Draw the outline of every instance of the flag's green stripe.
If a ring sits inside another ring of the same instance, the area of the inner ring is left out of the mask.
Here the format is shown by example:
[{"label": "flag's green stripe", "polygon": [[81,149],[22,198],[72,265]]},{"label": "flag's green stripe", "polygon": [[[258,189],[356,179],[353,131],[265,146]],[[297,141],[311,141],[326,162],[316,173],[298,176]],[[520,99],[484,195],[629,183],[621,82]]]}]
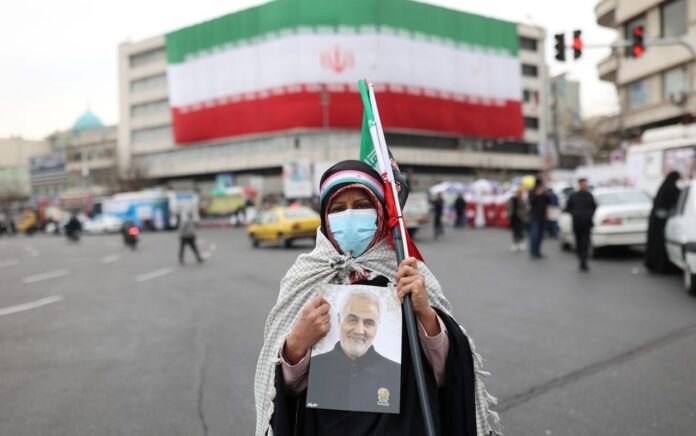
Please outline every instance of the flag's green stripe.
[{"label": "flag's green stripe", "polygon": [[360,160],[365,162],[377,169],[378,165],[378,160],[370,132],[369,127],[375,123],[370,101],[369,93],[366,81],[362,79],[358,81],[359,89],[363,104],[363,120],[361,132],[361,143],[359,157]]},{"label": "flag's green stripe", "polygon": [[431,35],[484,48],[503,49],[516,57],[519,41],[515,23],[508,22],[407,0],[277,0],[272,2],[224,16],[166,34],[167,55],[169,63],[179,63],[184,61],[187,55],[209,50],[228,44],[265,36],[269,33],[304,26],[312,27],[327,26],[336,30],[340,26],[384,26]]}]

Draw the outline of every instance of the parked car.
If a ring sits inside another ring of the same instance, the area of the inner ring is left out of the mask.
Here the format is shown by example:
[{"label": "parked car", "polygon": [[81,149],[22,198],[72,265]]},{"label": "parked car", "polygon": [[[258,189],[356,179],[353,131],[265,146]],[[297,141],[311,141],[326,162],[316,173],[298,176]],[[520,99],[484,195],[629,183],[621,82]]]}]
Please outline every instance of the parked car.
[{"label": "parked car", "polygon": [[[647,240],[648,219],[652,205],[652,198],[643,191],[631,188],[617,187],[613,188],[597,188],[592,191],[597,205],[593,220],[594,225],[591,235],[591,251],[604,247],[615,246],[632,246],[645,245]],[[560,232],[560,241],[563,249],[575,248],[575,241],[572,226],[572,218],[569,213],[563,212],[559,220]]]},{"label": "parked car", "polygon": [[320,225],[320,217],[317,212],[307,207],[299,206],[292,207],[274,207],[263,211],[257,214],[252,222],[247,228],[247,233],[250,239],[252,246],[258,247],[261,241],[275,241],[279,246],[290,247],[293,241],[302,238],[315,238],[317,229]]},{"label": "parked car", "polygon": [[84,232],[92,234],[99,234],[116,233],[121,232],[123,224],[123,220],[111,215],[105,214],[96,216],[94,219],[86,219],[82,222]]},{"label": "parked car", "polygon": [[427,193],[423,192],[413,192],[415,193],[410,193],[403,211],[402,211],[407,229],[412,236],[415,236],[419,229],[427,226],[430,221],[430,204],[428,200]]},{"label": "parked car", "polygon": [[667,254],[670,261],[683,270],[685,288],[692,295],[696,296],[696,181],[691,181],[682,191],[677,206],[672,215],[668,218],[665,229],[665,241]]}]

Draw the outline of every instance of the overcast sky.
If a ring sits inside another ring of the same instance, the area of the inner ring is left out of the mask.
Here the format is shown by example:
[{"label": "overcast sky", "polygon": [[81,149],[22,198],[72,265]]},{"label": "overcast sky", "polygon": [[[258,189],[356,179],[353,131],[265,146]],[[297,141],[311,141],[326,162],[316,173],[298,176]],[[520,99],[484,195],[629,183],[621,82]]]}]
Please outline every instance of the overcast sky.
[{"label": "overcast sky", "polygon": [[[0,137],[18,135],[31,139],[40,139],[57,130],[67,129],[88,106],[107,124],[118,123],[117,48],[119,43],[128,40],[136,41],[264,2],[257,0],[198,0],[187,2],[156,0],[124,0],[111,2],[88,0],[24,0],[20,2],[6,3],[0,16],[0,92]],[[507,0],[427,0],[427,2],[489,16],[544,27],[547,32],[546,53],[552,76],[567,71],[569,79],[580,80],[583,116],[589,116],[617,111],[616,94],[613,85],[598,80],[596,63],[610,53],[608,49],[586,49],[581,60],[559,63],[553,59],[553,34],[562,31],[569,33],[574,29],[582,29],[585,43],[611,43],[615,37],[614,31],[596,25],[594,14],[595,1]]]}]

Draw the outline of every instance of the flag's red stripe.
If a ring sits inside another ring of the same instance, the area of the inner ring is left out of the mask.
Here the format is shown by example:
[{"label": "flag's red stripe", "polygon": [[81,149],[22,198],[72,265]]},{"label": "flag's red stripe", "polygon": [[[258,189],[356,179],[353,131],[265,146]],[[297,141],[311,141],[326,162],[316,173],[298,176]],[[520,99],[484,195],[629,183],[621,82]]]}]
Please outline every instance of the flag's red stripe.
[{"label": "flag's red stripe", "polygon": [[[300,92],[215,106],[195,111],[183,111],[177,108],[172,109],[174,135],[176,143],[187,143],[257,133],[272,132],[295,128],[322,128],[324,124],[320,93]],[[508,101],[504,105],[494,106],[449,100],[433,97],[387,92],[381,92],[376,96],[384,130],[403,129],[439,132],[480,137],[521,139],[524,128],[520,101]],[[328,127],[360,129],[363,109],[359,94],[350,92],[336,92],[330,94]]]}]

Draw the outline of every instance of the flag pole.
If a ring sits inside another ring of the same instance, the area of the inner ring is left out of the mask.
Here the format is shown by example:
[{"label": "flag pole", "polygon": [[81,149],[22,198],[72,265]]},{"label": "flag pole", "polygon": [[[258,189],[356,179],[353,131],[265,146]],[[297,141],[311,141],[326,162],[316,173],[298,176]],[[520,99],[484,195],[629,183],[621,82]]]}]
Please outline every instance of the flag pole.
[{"label": "flag pole", "polygon": [[[363,93],[363,102],[368,104],[374,118],[373,123],[369,123],[370,136],[374,145],[381,173],[392,192],[399,224],[393,229],[393,236],[397,260],[397,264],[401,264],[403,260],[409,256],[406,234],[406,230],[391,163],[386,144],[386,140],[382,128],[373,87],[371,83],[364,81],[367,86],[368,95],[367,102]],[[426,385],[414,310],[411,295],[407,294],[404,299],[403,305],[410,352],[413,362],[417,388],[426,432],[426,436],[436,436],[433,418],[430,407],[430,402]]]}]

